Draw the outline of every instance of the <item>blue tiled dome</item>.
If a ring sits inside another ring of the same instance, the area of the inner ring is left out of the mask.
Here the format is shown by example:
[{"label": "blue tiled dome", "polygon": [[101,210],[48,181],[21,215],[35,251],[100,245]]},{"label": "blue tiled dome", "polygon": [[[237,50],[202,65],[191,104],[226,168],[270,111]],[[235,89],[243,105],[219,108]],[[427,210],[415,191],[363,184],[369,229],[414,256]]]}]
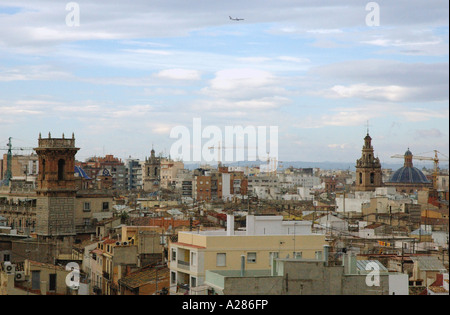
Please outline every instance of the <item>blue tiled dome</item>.
[{"label": "blue tiled dome", "polygon": [[424,174],[418,169],[414,167],[403,167],[399,169],[391,176],[389,182],[396,183],[430,183]]},{"label": "blue tiled dome", "polygon": [[75,166],[74,173],[75,171],[75,176],[77,177],[81,177],[88,180],[92,179],[85,173],[85,172],[81,167],[77,166]]}]

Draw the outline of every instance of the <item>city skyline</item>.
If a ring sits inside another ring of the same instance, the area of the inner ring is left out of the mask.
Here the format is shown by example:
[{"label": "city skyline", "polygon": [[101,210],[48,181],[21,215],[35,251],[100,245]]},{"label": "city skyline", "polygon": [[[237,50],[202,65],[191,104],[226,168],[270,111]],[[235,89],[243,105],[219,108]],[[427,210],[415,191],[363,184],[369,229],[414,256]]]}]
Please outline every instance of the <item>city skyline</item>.
[{"label": "city skyline", "polygon": [[[170,131],[177,125],[192,129],[192,119],[200,117],[204,126],[267,126],[279,126],[278,154],[281,161],[353,162],[359,157],[368,122],[374,148],[382,163],[397,164],[402,162],[389,156],[404,153],[408,148],[417,155],[438,150],[447,155],[449,150],[448,71],[448,3],[437,1],[375,1],[379,6],[379,26],[368,25],[366,19],[371,12],[365,8],[369,1],[279,1],[268,2],[254,1],[238,2],[196,1],[188,4],[184,1],[134,1],[133,4],[92,1],[74,1],[79,7],[79,26],[68,25],[67,18],[73,12],[67,1],[18,1],[0,4],[0,92],[0,146],[4,146],[9,138],[18,139],[14,146],[36,147],[38,134],[56,136],[75,134],[79,160],[109,154],[124,158],[144,159],[152,148],[167,155],[176,139],[170,139]],[[229,16],[245,19],[241,21],[230,20]]]}]

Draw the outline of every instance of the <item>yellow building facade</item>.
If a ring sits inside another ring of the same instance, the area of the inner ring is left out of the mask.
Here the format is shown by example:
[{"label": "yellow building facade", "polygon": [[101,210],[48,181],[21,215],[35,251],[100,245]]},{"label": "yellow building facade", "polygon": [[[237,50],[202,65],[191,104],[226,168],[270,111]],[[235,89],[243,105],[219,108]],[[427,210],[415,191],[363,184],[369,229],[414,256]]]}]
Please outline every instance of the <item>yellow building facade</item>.
[{"label": "yellow building facade", "polygon": [[323,259],[323,248],[327,243],[323,234],[301,233],[295,234],[295,229],[281,234],[274,233],[249,235],[245,232],[228,233],[223,231],[178,232],[178,242],[170,243],[169,252],[169,266],[171,274],[171,293],[189,290],[191,295],[201,291],[201,287],[204,281],[206,270],[237,270],[241,269],[243,261],[245,270],[267,270],[271,268],[273,258]]}]

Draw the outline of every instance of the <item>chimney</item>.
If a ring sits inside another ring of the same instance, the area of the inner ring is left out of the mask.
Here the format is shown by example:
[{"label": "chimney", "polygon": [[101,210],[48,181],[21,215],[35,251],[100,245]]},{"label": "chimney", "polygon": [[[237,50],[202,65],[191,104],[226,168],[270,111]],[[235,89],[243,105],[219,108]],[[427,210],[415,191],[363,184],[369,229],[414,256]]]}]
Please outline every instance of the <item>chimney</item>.
[{"label": "chimney", "polygon": [[230,236],[234,235],[234,215],[230,213],[228,214],[227,215],[227,236]]}]

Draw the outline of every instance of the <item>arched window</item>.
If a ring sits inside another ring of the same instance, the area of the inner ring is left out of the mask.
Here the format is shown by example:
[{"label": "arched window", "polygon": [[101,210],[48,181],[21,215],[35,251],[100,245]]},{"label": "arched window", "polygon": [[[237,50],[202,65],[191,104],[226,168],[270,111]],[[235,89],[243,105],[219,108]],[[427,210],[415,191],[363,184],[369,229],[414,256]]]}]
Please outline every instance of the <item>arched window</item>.
[{"label": "arched window", "polygon": [[359,172],[359,184],[362,184],[363,180],[362,177],[363,177],[361,172],[360,174]]},{"label": "arched window", "polygon": [[64,159],[60,159],[58,162],[58,180],[64,180],[65,163],[65,161]]},{"label": "arched window", "polygon": [[157,176],[157,169],[155,166],[154,171],[154,176]]},{"label": "arched window", "polygon": [[45,179],[46,169],[45,171],[46,162],[44,158],[42,161],[42,179]]},{"label": "arched window", "polygon": [[374,178],[375,174],[373,172],[371,173],[370,174],[370,183],[373,184],[374,184]]}]

